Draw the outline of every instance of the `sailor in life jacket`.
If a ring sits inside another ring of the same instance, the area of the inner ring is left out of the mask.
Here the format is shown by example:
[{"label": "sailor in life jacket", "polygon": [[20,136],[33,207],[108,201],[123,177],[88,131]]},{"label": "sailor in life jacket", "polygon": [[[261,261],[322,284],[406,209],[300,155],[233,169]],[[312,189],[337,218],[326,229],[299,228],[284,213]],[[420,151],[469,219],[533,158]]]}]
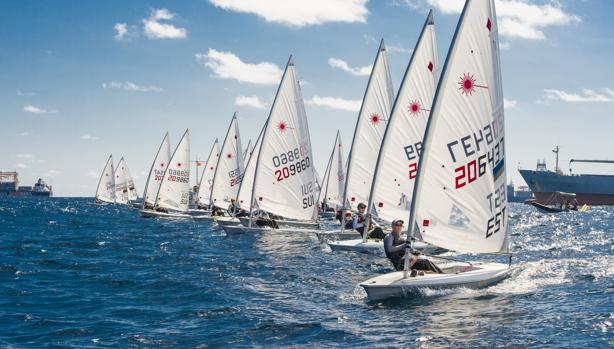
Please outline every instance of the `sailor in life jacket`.
[{"label": "sailor in life jacket", "polygon": [[366,209],[366,205],[362,202],[358,204],[358,213],[354,214],[352,218],[352,228],[359,232],[364,239],[365,229],[368,234],[368,238],[377,239],[383,239],[386,235],[380,227],[373,225],[370,219],[368,223],[365,213]]}]

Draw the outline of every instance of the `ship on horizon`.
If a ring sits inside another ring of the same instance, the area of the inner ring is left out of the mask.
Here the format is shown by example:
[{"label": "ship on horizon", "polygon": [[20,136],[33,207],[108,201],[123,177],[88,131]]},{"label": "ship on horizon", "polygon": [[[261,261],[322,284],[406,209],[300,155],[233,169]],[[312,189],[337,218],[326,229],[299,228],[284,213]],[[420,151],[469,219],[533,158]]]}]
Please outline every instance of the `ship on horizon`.
[{"label": "ship on horizon", "polygon": [[13,197],[23,197],[27,196],[44,197],[49,197],[53,195],[52,188],[53,187],[46,184],[43,179],[39,178],[33,186],[19,186],[18,172],[0,172],[0,197],[4,197],[8,196]]},{"label": "ship on horizon", "polygon": [[[557,146],[553,151],[556,156],[556,161],[555,170],[551,171],[547,169],[545,161],[537,161],[536,170],[518,169],[521,175],[534,194],[538,202],[547,202],[556,192],[574,193],[579,205],[614,205],[614,175],[586,174],[575,174],[571,173],[571,168],[569,174],[565,174],[559,167],[559,147]],[[614,164],[614,160],[601,160],[571,159],[569,164],[576,163],[587,163]]]}]

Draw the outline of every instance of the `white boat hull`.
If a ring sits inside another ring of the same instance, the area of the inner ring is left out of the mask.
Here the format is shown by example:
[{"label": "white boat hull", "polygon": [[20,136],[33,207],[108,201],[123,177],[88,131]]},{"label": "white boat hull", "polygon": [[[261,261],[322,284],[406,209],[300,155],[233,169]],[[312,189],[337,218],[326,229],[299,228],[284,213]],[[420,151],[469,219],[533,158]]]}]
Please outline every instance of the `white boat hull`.
[{"label": "white boat hull", "polygon": [[290,228],[286,228],[274,229],[270,227],[259,227],[255,226],[251,227],[247,227],[240,225],[225,225],[221,226],[227,235],[246,234],[255,234],[259,233],[272,234],[312,234],[316,232],[316,230],[310,229]]},{"label": "white boat hull", "polygon": [[360,234],[356,231],[352,230],[344,230],[343,234],[340,230],[331,230],[327,231],[320,231],[316,232],[316,236],[317,236],[320,242],[342,241],[345,240],[359,239],[361,238]]},{"label": "white boat hull", "polygon": [[406,298],[423,296],[425,289],[477,288],[483,288],[494,284],[508,277],[513,269],[506,264],[500,263],[474,263],[470,268],[467,263],[457,262],[438,265],[445,272],[441,274],[427,273],[423,276],[403,278],[404,271],[395,272],[382,275],[367,280],[360,284],[365,290],[369,299],[373,301],[394,298],[406,297]]},{"label": "white boat hull", "polygon": [[237,226],[242,224],[238,218],[230,217],[217,217],[215,220],[218,225],[223,227],[224,226]]},{"label": "white boat hull", "polygon": [[150,210],[145,210],[141,209],[139,211],[142,217],[153,218],[159,217],[160,218],[174,218],[189,219],[193,219],[193,216],[190,215],[185,213],[180,213],[168,212],[170,213],[161,212]]},{"label": "white boat hull", "polygon": [[[293,228],[310,229],[316,230],[319,229],[319,223],[317,222],[300,221],[280,220],[275,220],[279,227],[289,229]],[[248,227],[249,225],[249,217],[239,217],[240,221],[243,226]]]},{"label": "white boat hull", "polygon": [[[361,239],[353,239],[351,240],[336,241],[328,243],[329,247],[334,251],[349,251],[361,253],[367,253],[381,256],[385,256],[385,253],[382,240],[369,239],[365,242]],[[432,254],[437,251],[443,252],[443,249],[435,247],[423,242],[414,242],[414,250],[427,254]]]}]

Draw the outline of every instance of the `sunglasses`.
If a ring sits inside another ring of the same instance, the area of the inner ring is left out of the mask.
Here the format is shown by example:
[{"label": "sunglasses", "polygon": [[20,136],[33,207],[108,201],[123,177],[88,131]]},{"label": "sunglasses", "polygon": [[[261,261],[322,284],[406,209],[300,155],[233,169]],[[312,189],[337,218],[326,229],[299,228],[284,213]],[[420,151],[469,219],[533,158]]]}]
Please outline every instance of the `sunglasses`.
[{"label": "sunglasses", "polygon": [[398,227],[403,227],[403,224],[396,224],[393,226]]}]

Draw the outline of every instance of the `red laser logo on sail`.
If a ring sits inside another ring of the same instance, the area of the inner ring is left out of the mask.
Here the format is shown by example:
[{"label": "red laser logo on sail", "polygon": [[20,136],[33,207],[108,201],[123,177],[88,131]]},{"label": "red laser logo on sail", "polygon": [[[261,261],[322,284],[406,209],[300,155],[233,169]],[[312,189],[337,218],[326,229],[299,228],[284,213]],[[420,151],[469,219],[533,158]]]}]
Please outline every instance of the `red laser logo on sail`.
[{"label": "red laser logo on sail", "polygon": [[488,88],[485,86],[476,84],[476,79],[473,75],[469,73],[464,73],[459,79],[459,83],[458,81],[460,93],[467,95],[467,96],[471,96],[475,90],[476,87],[483,88]]},{"label": "red laser logo on sail", "polygon": [[231,159],[232,158],[232,154],[228,153],[227,156],[228,159]]},{"label": "red laser logo on sail", "polygon": [[370,122],[374,125],[380,124],[378,123],[381,121],[386,121],[376,113],[372,113],[370,117]]},{"label": "red laser logo on sail", "polygon": [[430,111],[430,110],[423,108],[419,102],[414,100],[415,101],[410,102],[409,107],[408,105],[408,110],[412,116],[418,116],[419,112],[422,111]]}]

